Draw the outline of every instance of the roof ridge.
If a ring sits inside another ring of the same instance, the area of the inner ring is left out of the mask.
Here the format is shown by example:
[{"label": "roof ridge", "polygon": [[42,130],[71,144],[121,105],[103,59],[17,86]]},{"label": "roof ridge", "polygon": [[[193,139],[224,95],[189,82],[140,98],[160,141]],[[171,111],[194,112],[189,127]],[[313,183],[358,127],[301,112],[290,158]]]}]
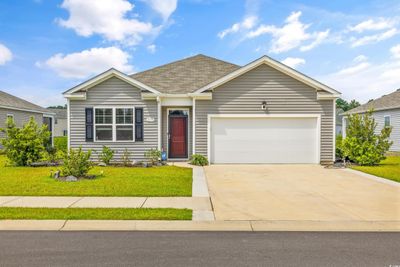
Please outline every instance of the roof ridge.
[{"label": "roof ridge", "polygon": [[209,56],[202,54],[198,54],[196,55],[184,58],[174,61],[157,66],[143,71],[127,75],[131,77],[138,74],[142,74],[147,72],[162,68],[166,66],[174,64],[190,59],[198,57],[204,57],[208,58],[222,62],[226,64],[231,64],[229,65],[240,67],[240,66],[233,63],[229,62],[219,59]]}]

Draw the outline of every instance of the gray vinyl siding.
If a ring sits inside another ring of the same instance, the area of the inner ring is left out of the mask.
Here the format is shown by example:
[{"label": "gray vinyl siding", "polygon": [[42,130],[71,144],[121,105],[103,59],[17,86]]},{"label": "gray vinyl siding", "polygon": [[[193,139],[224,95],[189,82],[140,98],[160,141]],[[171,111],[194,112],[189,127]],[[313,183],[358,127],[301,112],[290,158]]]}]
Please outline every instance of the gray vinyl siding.
[{"label": "gray vinyl siding", "polygon": [[391,120],[392,131],[390,136],[390,140],[393,141],[393,145],[391,146],[390,151],[400,151],[400,109],[392,109],[394,110],[390,110],[380,111],[374,112],[373,117],[374,117],[377,124],[376,131],[376,133],[380,133],[384,126],[384,117],[386,116],[390,116]]},{"label": "gray vinyl siding", "polygon": [[[195,139],[196,153],[207,156],[207,124],[208,114],[321,114],[321,163],[329,163],[333,161],[333,138],[334,128],[333,100],[317,100],[317,94],[316,90],[266,65],[262,65],[228,82],[213,90],[212,100],[196,100],[195,111],[195,118],[196,130]],[[261,110],[261,105],[262,101],[267,101],[267,110]]]},{"label": "gray vinyl siding", "polygon": [[[11,109],[0,108],[0,128],[4,128],[6,125],[5,123],[7,118],[7,114],[12,114],[17,127],[21,127],[29,121],[30,117],[34,117],[35,121],[39,124],[37,125],[42,125],[43,121],[43,115],[40,113],[36,113],[24,111],[15,110]],[[0,131],[0,138],[4,138],[5,134],[4,133]]]},{"label": "gray vinyl siding", "polygon": [[192,154],[192,149],[193,145],[192,140],[192,108],[190,107],[171,107],[165,106],[163,107],[162,108],[162,148],[166,151],[168,156],[168,114],[167,110],[170,109],[181,109],[179,108],[189,109],[188,126],[188,156],[190,157]]},{"label": "gray vinyl siding", "polygon": [[54,135],[55,137],[64,136],[64,131],[67,130],[67,119],[59,119],[58,117],[57,122],[56,124],[54,121]]},{"label": "gray vinyl siding", "polygon": [[[158,147],[157,140],[158,142],[157,103],[155,100],[142,100],[140,89],[136,88],[129,84],[117,78],[111,78],[93,87],[88,90],[86,100],[70,100],[70,148],[77,148],[81,146],[85,151],[94,150],[92,160],[98,160],[98,154],[102,149],[104,144],[115,151],[114,157],[114,161],[120,161],[126,147],[131,154],[129,158],[137,160],[144,160],[144,151]],[[85,107],[95,107],[98,106],[108,107],[131,106],[136,108],[143,107],[144,123],[144,141],[112,142],[101,141],[93,142],[86,142],[85,137]],[[146,118],[154,118],[154,121],[147,121]]]}]

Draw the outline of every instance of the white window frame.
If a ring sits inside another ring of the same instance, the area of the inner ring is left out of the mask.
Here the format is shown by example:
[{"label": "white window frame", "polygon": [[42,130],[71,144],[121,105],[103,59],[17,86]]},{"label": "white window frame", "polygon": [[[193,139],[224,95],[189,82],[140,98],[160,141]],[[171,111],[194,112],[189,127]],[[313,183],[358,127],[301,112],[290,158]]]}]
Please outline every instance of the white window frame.
[{"label": "white window frame", "polygon": [[[136,117],[135,111],[135,107],[133,106],[94,106],[93,109],[93,119],[94,135],[93,142],[100,143],[118,143],[135,142],[135,115]],[[117,124],[116,121],[116,109],[132,109],[133,120],[133,124]],[[96,109],[111,109],[112,111],[112,123],[110,124],[97,124],[96,121]],[[117,125],[120,126],[132,125],[132,129],[133,139],[131,140],[116,140],[116,133]],[[110,126],[112,126],[112,140],[97,140],[96,127],[97,125]]]},{"label": "white window frame", "polygon": [[[385,127],[391,127],[391,116],[390,115],[386,115],[385,114],[383,123],[384,125],[384,129]],[[389,118],[389,125],[387,126],[386,123],[386,118]]]}]

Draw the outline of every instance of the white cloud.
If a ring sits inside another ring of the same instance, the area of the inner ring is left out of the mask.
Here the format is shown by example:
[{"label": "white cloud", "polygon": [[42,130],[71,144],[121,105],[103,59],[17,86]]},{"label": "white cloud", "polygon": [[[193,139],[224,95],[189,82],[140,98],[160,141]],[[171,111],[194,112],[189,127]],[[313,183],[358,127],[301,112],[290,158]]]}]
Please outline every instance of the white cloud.
[{"label": "white cloud", "polygon": [[311,50],[316,47],[324,41],[329,36],[330,30],[331,29],[327,29],[327,30],[322,32],[318,32],[314,34],[315,38],[315,40],[309,44],[300,47],[300,51],[307,51]]},{"label": "white cloud", "polygon": [[391,53],[394,58],[400,59],[400,43],[399,45],[393,46],[390,50]]},{"label": "white cloud", "polygon": [[371,35],[364,36],[359,38],[353,37],[350,39],[352,48],[353,47],[356,47],[379,42],[390,38],[397,34],[398,32],[396,28],[391,28],[393,29],[387,30],[387,31]]},{"label": "white cloud", "polygon": [[292,68],[296,68],[298,66],[306,63],[305,59],[299,58],[288,57],[281,62],[288,66]]},{"label": "white cloud", "polygon": [[329,30],[322,32],[313,32],[309,33],[307,31],[311,24],[303,24],[299,19],[302,14],[299,10],[298,12],[292,12],[289,17],[286,18],[284,26],[280,27],[273,25],[261,25],[256,29],[250,32],[245,36],[248,38],[255,38],[265,34],[271,34],[273,38],[272,37],[272,42],[270,52],[275,53],[279,53],[288,51],[298,47],[305,41],[312,40],[312,43],[308,45],[302,47],[302,51],[306,51],[311,49],[315,47],[321,43],[329,34]]},{"label": "white cloud", "polygon": [[357,25],[348,27],[349,30],[361,33],[365,31],[374,31],[388,29],[393,27],[395,23],[396,22],[390,19],[380,18],[375,20],[373,19],[369,19],[358,24]]},{"label": "white cloud", "polygon": [[239,31],[244,30],[248,30],[254,27],[258,19],[257,16],[247,16],[240,22],[234,24],[230,27],[218,33],[218,37],[221,39],[223,39],[226,35],[239,32]]},{"label": "white cloud", "polygon": [[147,0],[146,2],[157,12],[162,16],[164,20],[168,20],[168,19],[172,13],[176,10],[177,6],[177,0]]},{"label": "white cloud", "polygon": [[352,67],[333,73],[318,77],[317,79],[325,83],[342,92],[345,99],[355,99],[362,102],[365,102],[372,98],[376,98],[394,91],[396,88],[400,88],[400,61],[393,59],[381,64],[372,64],[368,62],[363,62]]},{"label": "white cloud", "polygon": [[353,62],[357,62],[356,63],[360,62],[364,62],[368,60],[368,57],[364,55],[360,55],[356,57],[353,59]]},{"label": "white cloud", "polygon": [[156,30],[151,23],[142,22],[137,19],[127,17],[128,13],[134,9],[134,5],[126,0],[98,0],[94,1],[80,0],[64,0],[61,7],[67,9],[69,13],[69,18],[66,20],[62,19],[58,19],[59,24],[67,28],[72,29],[79,35],[87,37],[97,33],[110,41],[122,41],[126,44],[130,45],[134,45],[141,41],[143,35],[154,33]]},{"label": "white cloud", "polygon": [[116,47],[109,47],[105,48],[91,48],[91,49],[65,55],[61,54],[56,54],[43,63],[38,62],[36,65],[40,67],[45,66],[50,68],[57,72],[60,77],[71,78],[82,79],[92,75],[100,73],[112,67],[124,72],[128,73],[133,71],[133,67],[128,62],[129,56],[130,55]]},{"label": "white cloud", "polygon": [[11,51],[4,45],[0,43],[0,65],[4,65],[5,64],[9,61],[11,61],[13,56]]},{"label": "white cloud", "polygon": [[156,51],[156,47],[157,49],[156,45],[152,44],[147,46],[147,50],[152,54],[154,54]]}]

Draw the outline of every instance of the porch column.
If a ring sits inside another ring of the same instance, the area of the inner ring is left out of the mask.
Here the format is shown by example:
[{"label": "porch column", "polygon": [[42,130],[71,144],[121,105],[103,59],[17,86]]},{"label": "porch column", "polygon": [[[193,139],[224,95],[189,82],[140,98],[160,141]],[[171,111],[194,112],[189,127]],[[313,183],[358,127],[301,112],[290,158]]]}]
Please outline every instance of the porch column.
[{"label": "porch column", "polygon": [[161,150],[161,130],[162,132],[161,127],[162,116],[161,111],[162,113],[161,106],[161,99],[158,95],[157,100],[157,111],[158,127],[158,150]]}]

